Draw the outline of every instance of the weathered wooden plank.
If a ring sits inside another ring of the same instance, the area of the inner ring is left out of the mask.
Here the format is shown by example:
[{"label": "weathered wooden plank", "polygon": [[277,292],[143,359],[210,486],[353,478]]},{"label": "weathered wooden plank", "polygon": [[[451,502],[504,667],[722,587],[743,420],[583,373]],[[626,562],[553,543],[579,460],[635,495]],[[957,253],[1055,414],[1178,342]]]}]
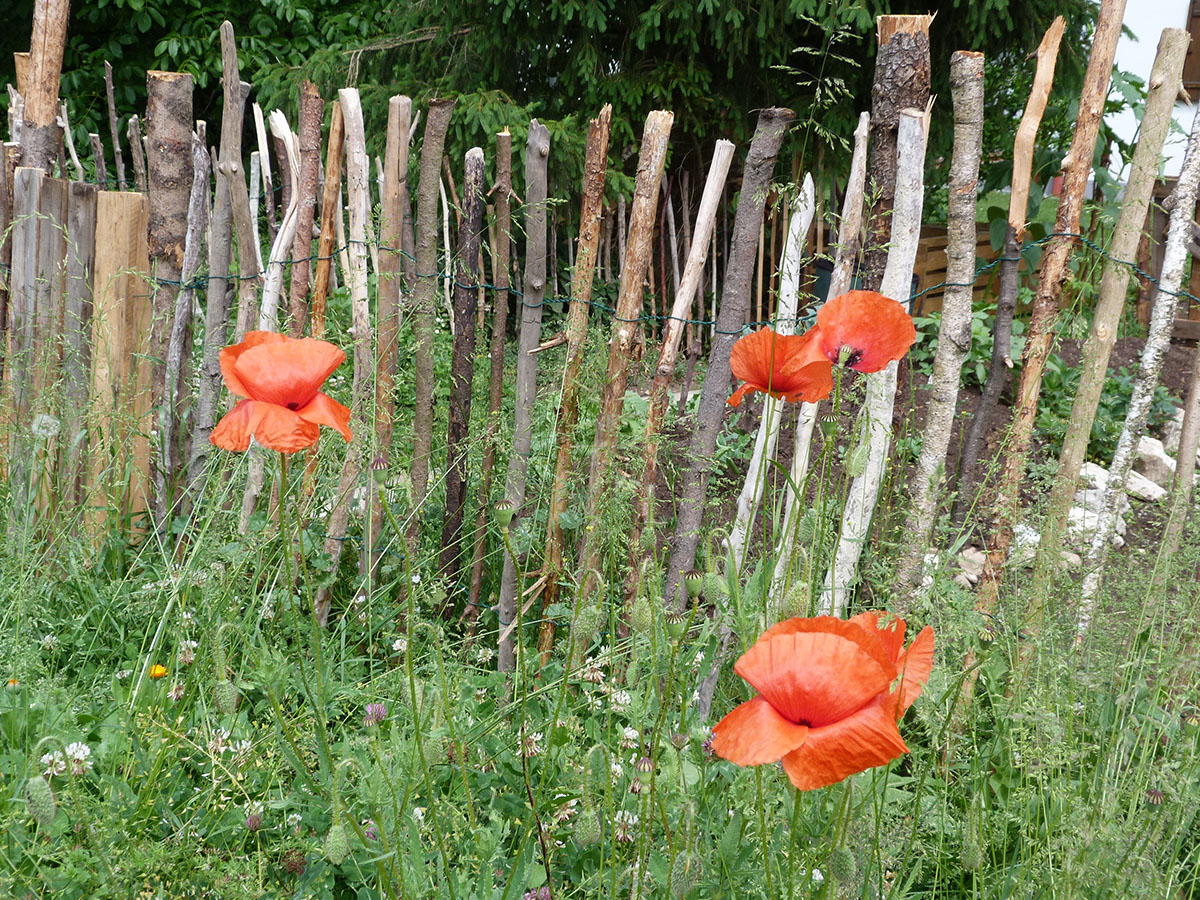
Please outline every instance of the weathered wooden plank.
[{"label": "weathered wooden plank", "polygon": [[92,293],[95,261],[98,187],[75,181],[69,188],[67,215],[67,250],[62,338],[63,400],[63,427],[65,457],[63,464],[64,502],[77,504],[83,485],[84,474],[82,464],[85,445],[78,437],[84,426],[83,417],[88,399],[90,384]]},{"label": "weathered wooden plank", "polygon": [[93,291],[90,407],[88,411],[88,468],[86,525],[93,540],[103,533],[109,515],[127,517],[147,510],[149,485],[150,363],[148,356],[151,319],[151,287],[149,279],[148,208],[146,197],[139,193],[99,191],[97,203],[97,233],[105,236],[96,246]]},{"label": "weathered wooden plank", "polygon": [[45,412],[56,405],[47,392],[57,382],[60,365],[59,338],[62,328],[64,283],[67,248],[66,229],[69,182],[56,178],[44,178],[39,205],[37,267],[34,297],[32,342],[30,347],[32,364],[31,407],[35,412]]},{"label": "weathered wooden plank", "polygon": [[[36,290],[39,228],[37,219],[42,185],[46,177],[44,171],[36,167],[19,167],[15,170],[13,191],[12,250],[12,271],[7,352],[9,363],[10,395],[13,404],[15,422],[28,419],[30,360]],[[13,449],[18,457],[20,453],[14,445]]]}]

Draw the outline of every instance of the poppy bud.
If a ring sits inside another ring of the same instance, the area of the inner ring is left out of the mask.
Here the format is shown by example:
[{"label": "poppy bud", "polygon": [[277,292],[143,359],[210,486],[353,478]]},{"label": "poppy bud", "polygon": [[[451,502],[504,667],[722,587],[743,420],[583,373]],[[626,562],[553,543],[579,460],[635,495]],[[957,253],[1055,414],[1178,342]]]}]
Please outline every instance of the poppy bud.
[{"label": "poppy bud", "polygon": [[724,578],[714,573],[709,573],[704,576],[703,593],[707,598],[712,599],[719,597],[728,596],[729,591],[728,586]]},{"label": "poppy bud", "polygon": [[669,608],[664,613],[664,623],[668,634],[672,639],[677,640],[681,638],[686,628],[686,616],[678,610],[673,608]]},{"label": "poppy bud", "polygon": [[684,851],[676,856],[671,866],[670,881],[670,887],[672,895],[676,900],[680,900],[688,894],[698,883],[703,873],[703,866],[698,855],[690,851]]},{"label": "poppy bud", "polygon": [[634,603],[630,612],[630,626],[635,633],[649,635],[653,630],[653,615],[649,601],[644,597],[639,597]]},{"label": "poppy bud", "polygon": [[855,877],[857,868],[855,859],[851,850],[843,845],[835,848],[831,854],[829,866],[830,874],[834,881],[841,884],[849,884]]},{"label": "poppy bud", "polygon": [[53,791],[49,783],[42,775],[38,774],[29,779],[26,785],[26,799],[30,813],[37,824],[42,828],[49,828],[55,818],[57,807]]},{"label": "poppy bud", "polygon": [[805,511],[797,525],[797,540],[801,543],[808,543],[812,541],[816,534],[817,520],[816,512],[811,508]]},{"label": "poppy bud", "polygon": [[598,842],[601,838],[601,828],[597,812],[590,805],[586,804],[574,828],[574,835],[576,843],[581,847],[588,847]]},{"label": "poppy bud", "polygon": [[704,585],[704,571],[694,568],[685,573],[684,582],[689,598],[696,599],[700,594]]},{"label": "poppy bud", "polygon": [[807,611],[810,598],[810,586],[807,580],[801,578],[796,580],[788,590],[784,598],[784,613],[789,616],[803,616]]},{"label": "poppy bud", "polygon": [[507,529],[511,523],[514,516],[515,508],[511,501],[505,499],[497,502],[493,509],[493,516],[496,523],[501,529]]},{"label": "poppy bud", "polygon": [[979,870],[982,864],[982,854],[981,849],[977,841],[969,837],[964,839],[960,852],[960,864],[964,871],[975,871]]},{"label": "poppy bud", "polygon": [[635,657],[627,666],[625,674],[625,684],[636,684],[640,670],[639,665],[639,660]]},{"label": "poppy bud", "polygon": [[573,630],[576,641],[588,644],[598,634],[604,623],[605,617],[604,612],[596,605],[589,605],[580,609],[575,619]]},{"label": "poppy bud", "polygon": [[344,825],[340,822],[336,822],[331,825],[324,842],[324,851],[327,859],[334,865],[340,865],[349,853],[349,840]]},{"label": "poppy bud", "polygon": [[237,690],[230,680],[224,679],[217,683],[214,689],[214,698],[217,709],[224,715],[232,715],[236,710],[238,699]]}]

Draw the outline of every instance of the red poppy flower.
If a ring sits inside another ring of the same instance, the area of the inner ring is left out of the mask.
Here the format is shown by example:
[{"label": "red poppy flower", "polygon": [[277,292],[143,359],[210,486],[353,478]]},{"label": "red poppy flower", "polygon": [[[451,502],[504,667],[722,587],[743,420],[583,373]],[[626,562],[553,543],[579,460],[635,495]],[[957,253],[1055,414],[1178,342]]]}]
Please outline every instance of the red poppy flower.
[{"label": "red poppy flower", "polygon": [[726,401],[733,406],[739,406],[745,396],[753,391],[761,391],[790,402],[815,402],[827,396],[832,389],[831,367],[818,346],[815,334],[811,330],[803,335],[780,335],[766,327],[737,340],[733,347],[730,361],[732,373],[745,383]]},{"label": "red poppy flower", "polygon": [[934,638],[932,627],[924,628],[907,649],[903,649],[905,622],[888,614],[866,612],[846,621],[829,616],[789,619],[767,630],[735,665],[735,671],[760,692],[758,696],[732,710],[714,729],[711,749],[720,756],[743,767],[780,761],[793,784],[802,791],[832,785],[852,774],[884,764],[908,752],[896,723],[921,692],[932,669]]},{"label": "red poppy flower", "polygon": [[915,328],[911,317],[901,304],[876,292],[858,290],[830,299],[817,313],[820,349],[831,363],[838,364],[844,348],[848,352],[844,364],[862,373],[877,372],[905,355],[916,339]]},{"label": "red poppy flower", "polygon": [[349,427],[350,410],[318,390],[322,384],[345,359],[345,353],[332,344],[310,338],[297,339],[271,332],[255,331],[247,333],[242,343],[221,350],[219,361],[226,385],[233,394],[244,398],[217,425],[209,438],[213,444],[224,449],[239,452],[247,450],[252,436],[261,446],[290,454],[318,441],[319,425],[334,427],[348,442],[351,438]]}]

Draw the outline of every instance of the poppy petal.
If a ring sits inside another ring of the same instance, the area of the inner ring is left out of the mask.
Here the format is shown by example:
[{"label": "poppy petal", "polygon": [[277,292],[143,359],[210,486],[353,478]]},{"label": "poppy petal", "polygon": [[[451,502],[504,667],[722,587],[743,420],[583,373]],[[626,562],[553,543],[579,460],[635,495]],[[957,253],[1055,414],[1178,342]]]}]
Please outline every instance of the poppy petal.
[{"label": "poppy petal", "polygon": [[248,449],[251,437],[268,449],[289,453],[311,446],[318,439],[319,429],[317,425],[302,420],[296,413],[276,405],[253,400],[241,400],[216,426],[210,436],[210,442],[221,448],[235,452],[243,452]]},{"label": "poppy petal", "polygon": [[877,292],[859,290],[830,299],[817,313],[817,325],[821,332],[819,343],[824,354],[832,363],[837,363],[842,347],[849,347],[853,352],[849,367],[864,373],[877,372],[905,355],[916,339],[915,327],[911,316],[900,303]]},{"label": "poppy petal", "polygon": [[[813,402],[826,396],[832,389],[832,377],[816,336],[811,330],[803,335],[780,335],[767,326],[736,341],[731,354],[731,370],[735,376],[746,383],[743,387],[768,393],[793,402],[797,399]],[[728,401],[736,407],[747,391],[740,390]]]},{"label": "poppy petal", "polygon": [[823,727],[811,729],[805,743],[782,758],[783,767],[792,783],[800,790],[811,790],[837,783],[852,774],[887,763],[908,752],[891,711],[892,705],[884,695],[849,717]]},{"label": "poppy petal", "polygon": [[903,647],[906,625],[904,620],[889,613],[883,612],[885,624],[881,625],[881,614],[873,611],[866,611],[855,616],[847,621],[860,625],[868,634],[878,637],[882,643],[890,660],[894,663],[899,659]]},{"label": "poppy petal", "polygon": [[934,649],[934,633],[931,626],[926,626],[900,656],[897,665],[903,676],[898,690],[897,718],[902,715],[920,695],[932,672]]},{"label": "poppy petal", "polygon": [[334,400],[324,393],[319,392],[308,404],[296,411],[297,416],[306,421],[318,425],[326,425],[338,431],[347,441],[351,441],[351,432],[349,428],[349,423],[351,412],[347,407]]},{"label": "poppy petal", "polygon": [[746,395],[757,390],[756,386],[746,383],[738,388],[731,397],[728,397],[727,404],[734,407],[740,406],[743,400]]},{"label": "poppy petal", "polygon": [[735,664],[735,671],[755,688],[779,713],[792,722],[816,727],[825,726],[845,718],[888,689],[896,672],[862,647],[860,643],[841,634],[818,631],[782,634],[752,646]]},{"label": "poppy petal", "polygon": [[711,745],[714,753],[740,766],[757,765],[775,762],[802,745],[811,731],[807,726],[794,724],[783,717],[763,697],[756,697],[733,709],[714,727]]},{"label": "poppy petal", "polygon": [[789,383],[795,383],[799,385],[795,389],[785,394],[783,398],[789,402],[800,402],[815,403],[829,396],[833,389],[832,368],[830,363],[822,358],[819,362],[806,366],[789,379]]},{"label": "poppy petal", "polygon": [[858,616],[846,621],[833,616],[818,616],[816,617],[797,617],[782,621],[763,632],[756,643],[781,635],[814,632],[824,632],[839,635],[856,643],[875,660],[894,678],[896,673],[894,657],[889,656],[877,629],[867,629],[862,627]]},{"label": "poppy petal", "polygon": [[345,360],[345,354],[332,343],[308,338],[298,340],[288,339],[282,342],[261,343],[241,353],[234,365],[234,374],[247,389],[250,397],[280,406],[294,411],[308,404],[315,396],[324,381]]},{"label": "poppy petal", "polygon": [[259,331],[247,332],[242,342],[228,347],[222,348],[219,354],[219,364],[227,387],[233,394],[243,397],[250,397],[249,391],[235,371],[235,366],[239,357],[248,350],[263,344],[274,343],[279,343],[289,340],[287,336],[273,332]]}]

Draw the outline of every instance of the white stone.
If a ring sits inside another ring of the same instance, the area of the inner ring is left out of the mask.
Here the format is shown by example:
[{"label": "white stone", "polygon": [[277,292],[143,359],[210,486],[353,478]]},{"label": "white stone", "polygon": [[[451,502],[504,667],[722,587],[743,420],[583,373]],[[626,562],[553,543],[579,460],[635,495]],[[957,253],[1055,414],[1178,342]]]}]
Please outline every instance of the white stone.
[{"label": "white stone", "polygon": [[1166,488],[1157,484],[1138,472],[1131,470],[1126,478],[1126,492],[1136,498],[1152,502],[1157,502],[1165,498],[1168,492]]},{"label": "white stone", "polygon": [[1102,490],[1106,488],[1109,476],[1109,471],[1103,467],[1095,463],[1088,461],[1083,463],[1080,472],[1080,478],[1089,489],[1097,489]]},{"label": "white stone", "polygon": [[[1100,488],[1090,488],[1083,490],[1077,491],[1074,500],[1074,505],[1099,514],[1104,507],[1105,490]],[[1119,503],[1118,514],[1122,515],[1128,511],[1130,507],[1128,499],[1122,494]]]},{"label": "white stone", "polygon": [[973,580],[977,580],[982,574],[985,568],[987,559],[982,550],[972,547],[966,547],[959,555],[958,559],[961,570]]},{"label": "white stone", "polygon": [[1061,557],[1064,568],[1075,570],[1082,567],[1082,557],[1078,554],[1067,550],[1061,551]]},{"label": "white stone", "polygon": [[[1074,548],[1081,549],[1089,542],[1099,527],[1100,513],[1083,507],[1078,506],[1071,508],[1068,515],[1067,532],[1067,539]],[[1123,546],[1124,542],[1123,537],[1126,531],[1126,523],[1123,517],[1118,515],[1112,540],[1113,546],[1118,547]]]},{"label": "white stone", "polygon": [[1134,469],[1161,487],[1165,488],[1169,486],[1173,478],[1177,462],[1165,452],[1162,441],[1144,435],[1140,440],[1137,447],[1134,465]]},{"label": "white stone", "polygon": [[1036,555],[1037,547],[1040,541],[1040,534],[1030,526],[1022,522],[1015,525],[1013,529],[1013,543],[1010,549],[1008,561],[1010,565],[1020,565],[1024,566],[1031,565]]},{"label": "white stone", "polygon": [[954,581],[965,589],[970,590],[972,587],[972,583],[968,577],[964,573],[960,573],[954,576]]}]

